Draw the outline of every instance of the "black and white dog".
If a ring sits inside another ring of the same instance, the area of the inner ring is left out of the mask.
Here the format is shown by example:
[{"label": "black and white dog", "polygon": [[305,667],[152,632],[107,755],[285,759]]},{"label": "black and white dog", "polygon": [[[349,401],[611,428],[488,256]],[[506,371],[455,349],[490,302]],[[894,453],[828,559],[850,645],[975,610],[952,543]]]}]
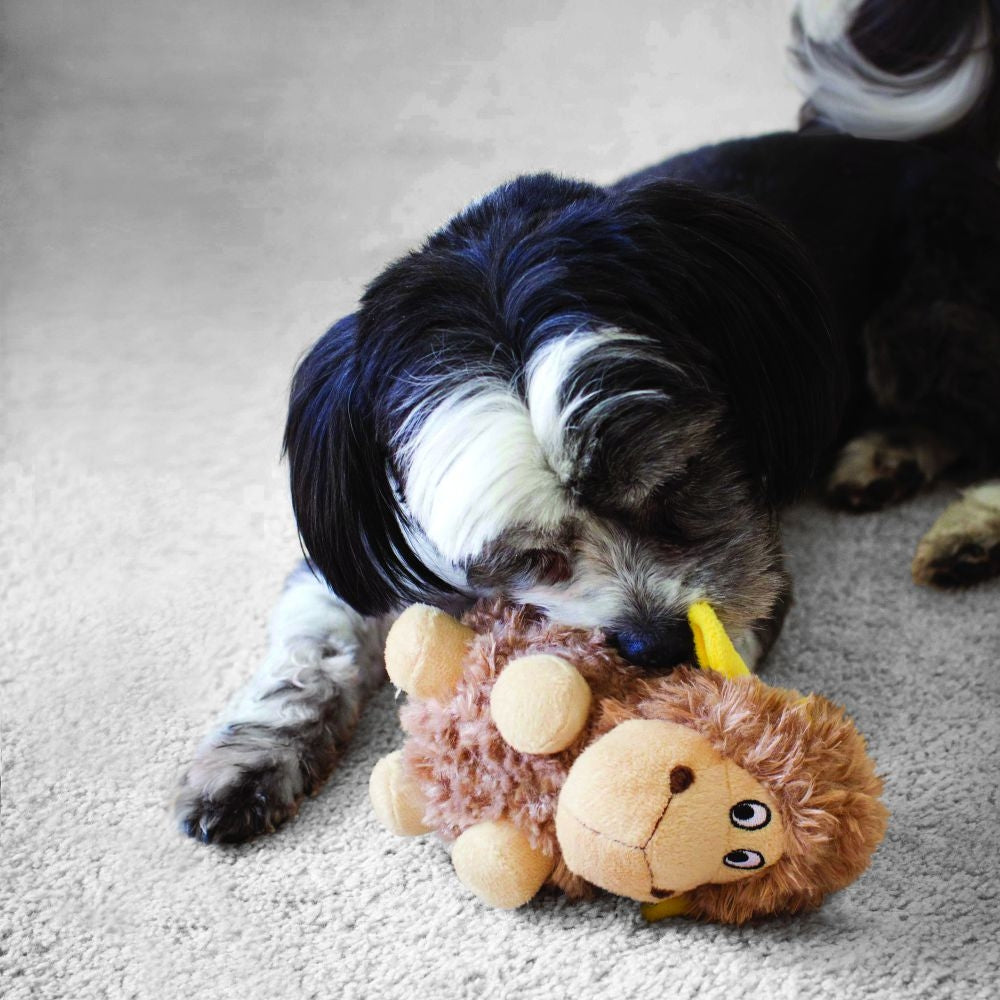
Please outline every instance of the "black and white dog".
[{"label": "black and white dog", "polygon": [[[294,378],[286,434],[294,508],[310,564],[291,576],[272,621],[272,651],[202,745],[183,780],[176,807],[182,829],[201,840],[241,840],[274,828],[329,774],[367,695],[383,678],[380,654],[385,627],[395,610],[414,600],[453,604],[496,593],[539,606],[560,622],[604,628],[625,656],[640,667],[668,667],[692,655],[685,611],[693,600],[709,599],[749,660],[759,661],[779,631],[788,596],[775,511],[816,481],[837,504],[867,510],[903,497],[954,465],[981,476],[1000,471],[1000,0],[801,0],[794,21],[796,57],[808,94],[800,132],[735,141],[680,156],[606,188],[543,175],[518,178],[474,204],[370,284],[356,312],[337,323],[308,354]],[[921,547],[913,570],[920,581],[960,584],[1000,571],[1000,484],[971,489]]]}]

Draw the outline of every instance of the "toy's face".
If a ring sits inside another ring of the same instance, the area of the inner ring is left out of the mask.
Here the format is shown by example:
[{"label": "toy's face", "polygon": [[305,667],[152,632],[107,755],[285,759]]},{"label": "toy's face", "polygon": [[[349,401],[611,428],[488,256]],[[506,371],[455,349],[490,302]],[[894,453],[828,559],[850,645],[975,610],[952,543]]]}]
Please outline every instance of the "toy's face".
[{"label": "toy's face", "polygon": [[755,875],[777,862],[784,853],[784,831],[775,801],[751,775],[720,755],[699,733],[678,724],[656,720],[632,720],[621,724],[589,747],[574,764],[560,794],[556,817],[557,833],[567,866],[575,873],[612,892],[643,901],[661,900],[704,884],[729,882]]}]

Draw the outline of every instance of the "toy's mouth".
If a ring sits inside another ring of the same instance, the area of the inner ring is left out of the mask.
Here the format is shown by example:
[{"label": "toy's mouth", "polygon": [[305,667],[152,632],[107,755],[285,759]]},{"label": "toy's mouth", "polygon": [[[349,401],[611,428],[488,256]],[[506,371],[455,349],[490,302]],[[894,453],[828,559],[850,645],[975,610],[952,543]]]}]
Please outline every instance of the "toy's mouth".
[{"label": "toy's mouth", "polygon": [[[686,891],[692,852],[684,843],[674,844],[674,818],[679,809],[681,828],[692,823],[691,816],[704,825],[704,810],[686,803],[704,785],[707,792],[718,782],[714,752],[701,735],[677,723],[653,719],[632,719],[622,722],[588,747],[573,765],[560,793],[556,817],[557,836],[567,868],[591,882],[620,895],[647,902],[666,900]],[[662,840],[666,842],[653,854],[649,848]],[[718,853],[710,842],[711,855]]]}]

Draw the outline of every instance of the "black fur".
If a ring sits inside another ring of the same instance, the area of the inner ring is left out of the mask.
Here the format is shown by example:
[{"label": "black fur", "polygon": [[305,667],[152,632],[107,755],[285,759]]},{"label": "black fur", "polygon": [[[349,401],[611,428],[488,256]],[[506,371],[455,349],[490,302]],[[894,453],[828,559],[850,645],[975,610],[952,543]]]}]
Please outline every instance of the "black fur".
[{"label": "black fur", "polygon": [[284,443],[289,458],[293,507],[300,534],[311,560],[334,585],[337,593],[353,607],[370,614],[389,610],[401,596],[444,595],[451,589],[420,562],[408,545],[403,527],[406,518],[390,475],[388,447],[377,428],[379,405],[377,360],[360,346],[357,316],[348,316],[335,324],[302,361],[293,379]]},{"label": "black fur", "polygon": [[547,342],[579,328],[616,327],[652,339],[668,364],[600,364],[580,375],[606,393],[649,388],[657,393],[588,432],[594,436],[572,488],[584,502],[607,513],[615,507],[616,482],[634,473],[643,434],[664,408],[721,413],[720,433],[739,451],[738,462],[762,500],[771,505],[789,500],[808,482],[833,438],[844,404],[844,368],[812,267],[791,236],[758,209],[684,184],[657,179],[605,189],[544,175],[521,178],[487,196],[371,283],[357,315],[337,323],[305,359],[294,380],[286,437],[296,517],[310,557],[339,594],[364,613],[382,612],[404,600],[443,594],[447,586],[418,560],[399,527],[406,515],[392,485],[402,480],[390,444],[403,421],[430,397],[441,396],[476,372],[500,373],[523,388],[523,373],[533,354]]},{"label": "black fur", "polygon": [[853,398],[840,438],[863,427],[904,421],[940,430],[953,439],[966,460],[981,470],[995,469],[1000,453],[1000,429],[995,402],[1000,393],[1000,175],[991,163],[967,155],[947,153],[917,144],[860,140],[848,136],[787,133],[721,144],[675,158],[639,174],[630,184],[657,178],[679,179],[747,199],[773,213],[793,230],[818,265],[828,297],[835,304],[834,325],[844,356],[849,359]]},{"label": "black fur", "polygon": [[[750,573],[774,540],[764,540],[775,510],[800,492],[825,465],[835,445],[870,427],[930,428],[980,471],[996,468],[1000,451],[1000,277],[1000,180],[988,156],[1000,150],[1000,80],[996,75],[966,120],[924,144],[874,141],[807,130],[724,143],[681,155],[605,188],[542,174],[520,178],[487,195],[371,282],[356,313],[333,327],[305,359],[295,377],[286,433],[293,501],[304,547],[336,592],[362,613],[384,612],[405,602],[501,585],[500,563],[558,564],[572,552],[560,539],[523,538],[524,553],[503,539],[460,566],[437,566],[405,504],[406,470],[397,450],[401,428],[419,425],[432,405],[481,376],[504,380],[523,393],[531,359],[550,341],[579,329],[620,328],[654,343],[656,357],[590,357],[575,378],[593,396],[569,432],[576,435],[574,470],[565,485],[581,507],[616,524],[647,546],[704,557],[734,545],[746,516],[761,527],[757,550],[728,553]],[[884,70],[905,73],[972,45],[979,5],[920,2],[916,19],[891,0],[865,0],[850,29],[853,43]],[[647,391],[604,412],[600,400],[631,390]],[[624,501],[643,486],[646,507]],[[990,0],[995,21],[1000,24],[1000,0]]]}]

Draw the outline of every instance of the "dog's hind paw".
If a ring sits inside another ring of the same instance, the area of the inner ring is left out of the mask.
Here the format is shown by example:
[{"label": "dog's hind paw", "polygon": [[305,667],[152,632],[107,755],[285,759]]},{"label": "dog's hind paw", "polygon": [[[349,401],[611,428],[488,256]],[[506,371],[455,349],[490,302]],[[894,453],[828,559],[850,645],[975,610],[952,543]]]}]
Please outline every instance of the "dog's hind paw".
[{"label": "dog's hind paw", "polygon": [[844,446],[827,481],[825,493],[828,502],[839,508],[854,512],[874,511],[909,498],[941,472],[950,462],[953,456],[943,443],[919,432],[900,430],[891,432],[873,431],[853,439]]},{"label": "dog's hind paw", "polygon": [[912,564],[913,579],[917,584],[944,587],[957,587],[969,585],[1000,575],[1000,481],[982,484],[965,491],[961,498],[948,506],[918,545]]},{"label": "dog's hind paw", "polygon": [[233,843],[246,841],[271,832],[295,814],[306,792],[298,756],[289,741],[279,741],[275,731],[260,726],[238,726],[222,732],[200,750],[181,780],[174,803],[175,816],[181,832],[204,843]]}]

